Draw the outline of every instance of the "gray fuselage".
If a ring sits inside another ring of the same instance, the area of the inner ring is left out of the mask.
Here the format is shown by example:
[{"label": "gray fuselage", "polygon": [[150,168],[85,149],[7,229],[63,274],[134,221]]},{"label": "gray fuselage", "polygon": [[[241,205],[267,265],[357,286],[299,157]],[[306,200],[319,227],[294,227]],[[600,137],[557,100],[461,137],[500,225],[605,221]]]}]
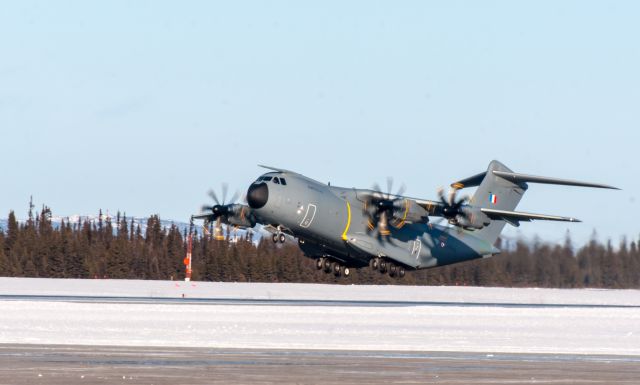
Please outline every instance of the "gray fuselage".
[{"label": "gray fuselage", "polygon": [[418,269],[445,265],[491,255],[497,252],[496,248],[466,230],[445,227],[423,222],[411,223],[407,222],[398,228],[390,226],[391,235],[384,237],[368,226],[369,220],[364,211],[364,196],[371,194],[371,190],[335,187],[314,180],[296,173],[271,172],[261,175],[249,188],[248,201],[256,221],[298,238],[300,246],[307,256],[314,258],[329,256],[348,266],[359,267],[367,265],[372,257],[385,257],[409,268]]}]

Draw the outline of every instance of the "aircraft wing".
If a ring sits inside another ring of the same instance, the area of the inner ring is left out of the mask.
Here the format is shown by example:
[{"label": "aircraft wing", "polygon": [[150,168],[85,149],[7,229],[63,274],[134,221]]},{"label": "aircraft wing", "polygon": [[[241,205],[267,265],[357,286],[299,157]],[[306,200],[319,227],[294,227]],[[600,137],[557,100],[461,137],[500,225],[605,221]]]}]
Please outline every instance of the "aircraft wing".
[{"label": "aircraft wing", "polygon": [[418,205],[425,209],[429,215],[433,215],[442,207],[442,203],[438,201],[428,200],[424,199],[410,198],[405,198],[415,202]]},{"label": "aircraft wing", "polygon": [[195,215],[191,215],[192,219],[200,220],[202,219],[206,219],[212,216],[212,214],[199,214]]},{"label": "aircraft wing", "polygon": [[512,211],[491,209],[487,208],[481,208],[481,211],[491,219],[494,220],[503,220],[512,225],[518,227],[520,222],[525,221],[527,222],[535,220],[548,220],[555,221],[578,222],[582,222],[575,218],[540,214],[528,213]]}]

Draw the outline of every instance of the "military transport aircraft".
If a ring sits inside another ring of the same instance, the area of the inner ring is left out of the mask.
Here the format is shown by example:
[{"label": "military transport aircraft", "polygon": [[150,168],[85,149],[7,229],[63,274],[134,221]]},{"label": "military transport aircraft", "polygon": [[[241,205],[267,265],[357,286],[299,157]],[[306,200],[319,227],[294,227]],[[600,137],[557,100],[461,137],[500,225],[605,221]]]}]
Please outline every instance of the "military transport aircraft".
[{"label": "military transport aircraft", "polygon": [[[353,268],[369,267],[395,277],[404,277],[406,270],[426,269],[495,255],[501,252],[494,245],[506,223],[517,227],[522,221],[543,220],[580,222],[574,218],[513,211],[528,188],[528,183],[536,183],[617,189],[613,186],[515,173],[498,161],[492,161],[486,171],[451,184],[451,189],[446,196],[441,188],[438,192],[439,201],[403,197],[403,190],[391,194],[392,184],[389,178],[386,193],[377,184],[371,189],[343,188],[322,183],[292,171],[265,166],[260,166],[272,170],[262,175],[249,186],[246,196],[247,205],[234,202],[238,196],[233,197],[230,203],[220,202],[214,191],[209,191],[216,204],[212,206],[203,206],[203,214],[195,215],[193,219],[204,219],[205,225],[214,223],[214,236],[223,239],[221,224],[251,229],[258,223],[271,233],[274,242],[286,242],[285,234],[295,237],[304,254],[316,260],[316,267],[337,276],[348,276]],[[469,187],[478,187],[472,197],[456,198],[457,191]],[[440,217],[433,223],[429,217]]]}]

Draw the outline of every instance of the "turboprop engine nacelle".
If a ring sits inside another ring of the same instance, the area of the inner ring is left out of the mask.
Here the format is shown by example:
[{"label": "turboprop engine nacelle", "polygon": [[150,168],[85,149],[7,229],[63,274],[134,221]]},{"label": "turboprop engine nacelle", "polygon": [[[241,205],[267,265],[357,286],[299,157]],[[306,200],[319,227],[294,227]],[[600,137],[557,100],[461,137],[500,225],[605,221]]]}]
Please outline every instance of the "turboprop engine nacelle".
[{"label": "turboprop engine nacelle", "polygon": [[412,223],[420,223],[418,222],[427,223],[428,221],[428,212],[414,201],[409,199],[404,199],[394,204],[397,208],[394,213],[394,221],[397,227],[402,226],[405,222]]},{"label": "turboprop engine nacelle", "polygon": [[490,224],[491,220],[486,214],[482,212],[480,208],[467,206],[462,209],[464,215],[460,215],[460,214],[456,216],[453,224],[460,226],[466,229],[475,230],[481,229]]}]

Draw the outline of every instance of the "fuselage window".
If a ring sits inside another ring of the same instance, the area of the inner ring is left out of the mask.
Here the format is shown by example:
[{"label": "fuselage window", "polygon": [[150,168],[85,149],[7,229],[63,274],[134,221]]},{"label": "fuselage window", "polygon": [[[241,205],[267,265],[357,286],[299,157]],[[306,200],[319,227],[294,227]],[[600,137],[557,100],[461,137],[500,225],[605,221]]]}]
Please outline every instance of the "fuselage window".
[{"label": "fuselage window", "polygon": [[285,179],[281,177],[280,180],[280,181],[282,185],[286,185],[286,181]]},{"label": "fuselage window", "polygon": [[274,177],[273,181],[274,181],[275,184],[280,184],[279,179],[278,177]]}]

